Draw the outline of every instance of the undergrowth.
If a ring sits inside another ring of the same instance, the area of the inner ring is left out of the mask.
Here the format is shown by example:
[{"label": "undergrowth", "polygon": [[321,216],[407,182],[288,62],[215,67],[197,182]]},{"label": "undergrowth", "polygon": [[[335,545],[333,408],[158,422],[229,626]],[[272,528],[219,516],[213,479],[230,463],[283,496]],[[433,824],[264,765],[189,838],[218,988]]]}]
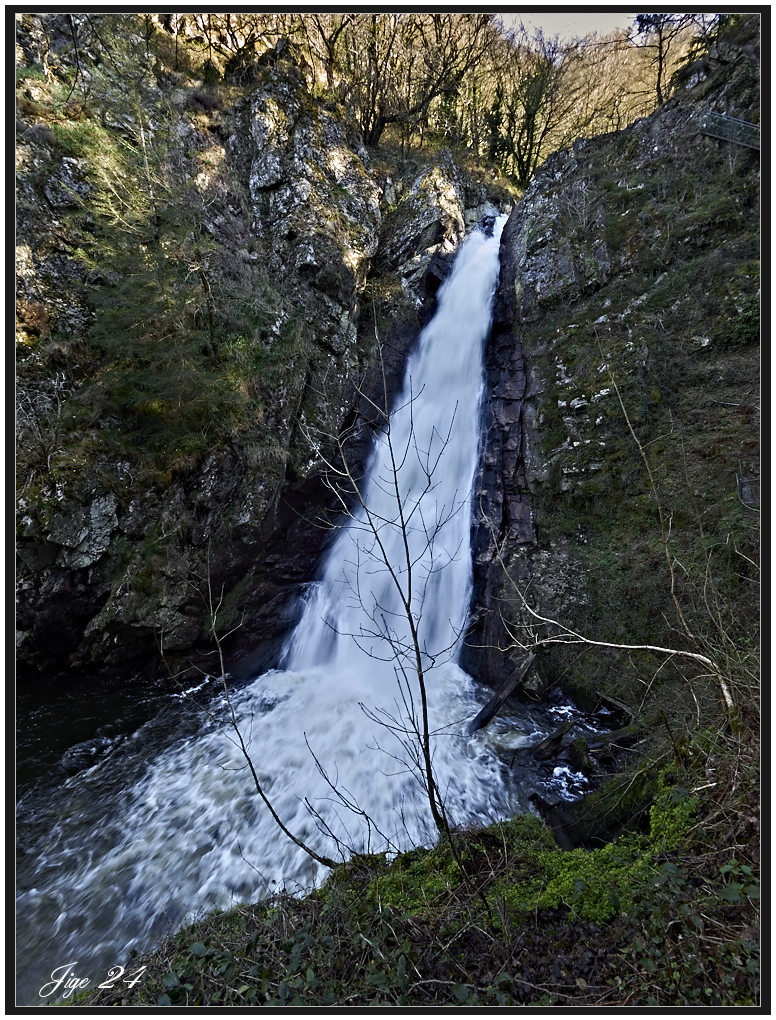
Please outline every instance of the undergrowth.
[{"label": "undergrowth", "polygon": [[696,748],[693,764],[672,761],[655,772],[648,832],[627,834],[597,849],[560,850],[545,822],[529,814],[479,830],[456,833],[459,864],[445,845],[411,851],[388,863],[383,856],[357,857],[335,871],[325,885],[301,900],[285,895],[202,918],[164,942],[154,954],[131,961],[128,972],[144,971],[134,986],[86,993],[77,1001],[83,1006],[416,1006],[750,1006],[758,1004],[757,873],[756,827],[751,824],[756,805],[728,796],[724,822],[716,813],[712,790],[725,781],[716,764],[722,751],[741,773],[754,768],[744,743],[722,748],[719,742],[733,740],[718,733]]}]

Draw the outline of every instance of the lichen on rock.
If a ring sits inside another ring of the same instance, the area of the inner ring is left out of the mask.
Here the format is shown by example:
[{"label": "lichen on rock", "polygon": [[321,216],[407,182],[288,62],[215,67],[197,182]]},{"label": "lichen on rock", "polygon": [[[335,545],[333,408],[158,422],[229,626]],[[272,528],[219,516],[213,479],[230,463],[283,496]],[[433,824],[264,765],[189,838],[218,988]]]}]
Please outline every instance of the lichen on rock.
[{"label": "lichen on rock", "polygon": [[63,547],[57,559],[57,565],[77,569],[90,565],[98,560],[108,549],[113,532],[119,527],[116,514],[117,500],[113,492],[101,495],[95,494],[88,506],[64,502],[50,519],[46,539]]}]

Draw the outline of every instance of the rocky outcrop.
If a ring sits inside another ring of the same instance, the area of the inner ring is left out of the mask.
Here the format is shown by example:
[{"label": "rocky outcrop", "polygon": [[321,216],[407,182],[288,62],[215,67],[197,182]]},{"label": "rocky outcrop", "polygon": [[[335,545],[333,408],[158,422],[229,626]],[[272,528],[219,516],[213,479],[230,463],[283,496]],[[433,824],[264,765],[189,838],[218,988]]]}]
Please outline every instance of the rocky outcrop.
[{"label": "rocky outcrop", "polygon": [[[656,497],[630,428],[644,445],[676,548],[682,548],[687,619],[703,604],[704,579],[688,567],[708,535],[705,520],[724,520],[722,541],[731,541],[729,506],[736,500],[737,460],[743,477],[759,477],[756,440],[742,416],[721,417],[718,408],[758,405],[757,331],[746,332],[747,310],[758,300],[758,154],[701,136],[697,124],[704,109],[728,110],[754,120],[751,55],[741,52],[736,62],[674,97],[657,112],[619,133],[581,142],[548,158],[515,208],[502,234],[502,269],[493,333],[487,353],[487,395],[478,514],[475,524],[475,582],[473,620],[462,664],[476,676],[499,688],[525,656],[514,639],[522,634],[527,643],[552,631],[525,612],[522,597],[544,615],[602,640],[667,643],[678,640],[665,621],[675,617],[664,558],[661,563]],[[621,697],[622,674],[610,675],[600,659],[579,657],[577,649],[538,656],[544,676],[534,681],[536,691],[560,678],[581,696],[607,687]]]},{"label": "rocky outcrop", "polygon": [[[19,501],[18,657],[21,665],[39,669],[104,668],[124,672],[215,668],[212,640],[206,635],[208,588],[220,598],[222,633],[245,621],[226,642],[231,671],[240,675],[275,663],[281,641],[294,618],[296,596],[314,574],[323,547],[319,516],[328,503],[314,441],[352,428],[351,456],[356,464],[367,453],[371,436],[359,393],[382,399],[382,372],[376,358],[376,325],[390,398],[400,382],[406,354],[433,308],[433,296],[465,231],[500,190],[470,181],[449,155],[396,172],[396,188],[374,174],[358,133],[342,107],[315,100],[295,65],[280,57],[257,67],[252,89],[230,110],[181,74],[160,74],[150,98],[163,96],[178,192],[200,196],[206,255],[196,252],[186,279],[202,279],[207,301],[198,315],[221,314],[229,329],[240,334],[243,353],[265,367],[246,383],[258,396],[235,436],[218,438],[198,461],[149,470],[149,457],[112,452],[109,437],[121,433],[124,422],[109,409],[100,411],[92,431],[73,431],[72,400],[79,401],[96,363],[90,347],[93,293],[110,282],[112,267],[88,267],[78,255],[101,213],[91,206],[101,186],[89,131],[59,134],[38,118],[44,112],[49,89],[36,73],[21,78],[18,223],[20,406],[24,444],[40,438],[40,451]],[[78,113],[131,133],[132,125],[117,116],[122,97],[103,87],[103,110]],[[32,59],[44,16],[33,16],[22,35],[22,65]],[[49,31],[50,61],[72,61],[67,33]],[[365,323],[360,299],[371,271],[374,297]],[[111,147],[115,136],[102,127],[101,144]],[[225,373],[240,366],[223,358]]]},{"label": "rocky outcrop", "polygon": [[[347,457],[352,468],[363,464],[372,446],[373,405],[391,404],[402,383],[405,361],[422,327],[433,316],[436,291],[452,265],[452,259],[467,230],[498,204],[506,205],[509,196],[498,187],[489,189],[468,179],[445,150],[438,159],[411,175],[400,190],[385,182],[381,198],[387,213],[377,240],[370,283],[376,296],[374,308],[370,307],[358,337],[368,336],[379,345],[379,359],[372,346],[372,359],[349,394],[340,423],[348,425]],[[315,574],[327,536],[319,528],[331,501],[316,459],[310,458],[307,475],[286,485],[274,516],[267,543],[271,549],[254,568],[252,588],[242,605],[252,628],[236,635],[229,650],[230,669],[237,675],[248,675],[277,663],[278,652],[301,607],[299,595]]]},{"label": "rocky outcrop", "polygon": [[76,569],[88,566],[97,561],[109,547],[112,533],[119,527],[116,514],[117,500],[114,493],[94,497],[87,507],[77,504],[63,505],[58,512],[52,515],[46,536],[47,542],[61,547],[56,561],[57,565]]},{"label": "rocky outcrop", "polygon": [[[380,262],[401,280],[403,289],[419,304],[424,297],[435,292],[455,251],[468,230],[483,222],[484,218],[512,205],[501,189],[488,189],[467,177],[444,148],[436,161],[422,171],[412,182],[401,202],[387,218],[381,237]],[[395,185],[386,183],[385,193],[395,202]]]},{"label": "rocky outcrop", "polygon": [[[301,485],[314,466],[298,425],[300,418],[332,434],[342,426],[370,353],[357,341],[358,302],[376,246],[381,220],[379,187],[364,161],[369,159],[343,112],[314,103],[294,66],[279,62],[265,73],[262,83],[215,132],[190,119],[191,95],[179,87],[173,99],[181,114],[171,128],[180,145],[179,164],[200,159],[196,185],[207,194],[213,289],[219,286],[217,265],[224,264],[247,297],[268,278],[285,291],[267,328],[266,345],[293,329],[304,334],[294,353],[262,386],[262,417],[248,426],[255,434],[234,444],[219,443],[196,471],[173,472],[168,478],[139,479],[135,464],[102,456],[63,472],[59,466],[68,444],[61,406],[80,386],[71,351],[78,341],[69,340],[59,391],[49,382],[39,350],[58,329],[85,339],[91,318],[87,275],[75,252],[77,233],[57,220],[71,209],[89,209],[90,158],[63,156],[55,135],[44,125],[24,125],[19,152],[20,390],[27,440],[39,434],[51,441],[46,467],[20,499],[19,661],[46,668],[101,663],[124,670],[151,664],[160,650],[174,657],[194,647],[202,636],[207,608],[194,580],[207,574],[225,593],[233,617],[237,601],[272,601],[273,593],[250,579],[277,556],[278,509],[284,485]],[[308,545],[304,568],[287,568],[273,586],[309,579],[320,545],[318,536]],[[27,106],[44,102],[47,87],[33,76],[24,84]],[[229,247],[236,270],[215,258]],[[293,547],[286,558],[289,564],[301,554]]]},{"label": "rocky outcrop", "polygon": [[448,153],[443,152],[439,160],[414,180],[396,215],[388,223],[382,237],[381,254],[385,262],[401,279],[403,288],[417,292],[418,286],[434,255],[448,256],[456,250],[465,233],[464,212],[465,200],[460,171],[455,165]]},{"label": "rocky outcrop", "polygon": [[340,357],[356,344],[356,298],[363,286],[370,263],[375,253],[381,220],[380,190],[369,169],[368,155],[341,111],[332,111],[311,102],[300,75],[291,69],[284,75],[275,70],[267,83],[255,91],[237,112],[238,132],[231,138],[231,148],[245,150],[250,160],[248,183],[253,209],[253,231],[268,241],[269,264],[276,277],[294,274],[305,289],[305,307],[316,324],[315,341]]}]

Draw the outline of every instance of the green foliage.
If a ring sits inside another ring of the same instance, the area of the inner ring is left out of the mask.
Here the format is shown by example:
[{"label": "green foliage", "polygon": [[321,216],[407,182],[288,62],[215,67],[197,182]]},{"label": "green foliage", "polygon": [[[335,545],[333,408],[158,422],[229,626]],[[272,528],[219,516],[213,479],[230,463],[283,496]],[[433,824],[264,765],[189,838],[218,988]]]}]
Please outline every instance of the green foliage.
[{"label": "green foliage", "polygon": [[[389,863],[381,856],[357,857],[335,871],[324,887],[301,901],[285,897],[208,916],[169,939],[145,962],[148,979],[122,995],[125,1005],[180,1006],[494,1006],[558,1004],[558,983],[565,985],[563,1002],[581,1005],[746,1005],[756,1001],[758,949],[739,924],[727,940],[705,939],[707,928],[736,910],[742,919],[754,913],[759,890],[754,869],[744,858],[697,853],[699,799],[678,785],[676,766],[655,768],[655,795],[649,834],[624,836],[595,850],[560,850],[544,822],[531,815],[456,835],[458,862],[447,847],[413,850]],[[93,992],[80,1001],[91,1006],[109,1004],[109,993]],[[690,770],[681,777],[688,782],[698,773]]]},{"label": "green foliage", "polygon": [[31,80],[45,80],[45,77],[42,66],[37,64],[33,64],[25,67],[17,67],[15,71],[15,79],[16,83],[22,82],[26,79]]},{"label": "green foliage", "polygon": [[125,415],[129,432],[135,435],[144,449],[174,454],[192,444],[196,447],[208,442],[205,437],[215,429],[224,426],[247,402],[247,395],[235,386],[214,356],[207,325],[201,284],[183,261],[167,254],[166,245],[174,245],[174,238],[161,238],[133,250],[114,247],[113,280],[92,293],[96,317],[90,332],[90,345],[101,367],[80,399],[92,407],[101,402]]},{"label": "green foliage", "polygon": [[676,778],[669,768],[661,770],[658,778],[657,795],[650,809],[650,837],[656,847],[663,852],[676,850],[694,821],[698,803],[697,798],[690,796],[686,790],[676,782]]},{"label": "green foliage", "polygon": [[741,346],[760,342],[760,298],[758,294],[747,297],[735,322],[732,335],[732,343],[737,346]]},{"label": "green foliage", "polygon": [[[298,317],[290,313],[259,263],[241,267],[223,241],[213,239],[207,228],[206,202],[211,200],[197,180],[201,168],[209,173],[208,154],[186,151],[174,133],[178,114],[154,79],[155,37],[147,18],[130,15],[101,15],[96,45],[109,47],[105,57],[86,79],[76,81],[79,117],[51,117],[55,161],[34,174],[40,187],[57,174],[60,156],[76,158],[85,188],[73,197],[77,208],[65,216],[71,251],[89,273],[88,300],[94,314],[88,332],[88,348],[79,359],[84,376],[70,385],[61,456],[77,444],[86,425],[108,446],[118,426],[131,458],[145,463],[151,473],[191,469],[213,445],[250,434],[255,448],[263,415],[262,383],[273,390],[285,387],[294,364],[306,352],[306,338]],[[66,98],[63,84],[54,81],[51,87],[52,113]],[[44,350],[36,334],[29,334],[46,358],[55,347],[50,342]],[[68,373],[75,358],[65,362]]]},{"label": "green foliage", "polygon": [[[601,923],[633,908],[638,898],[650,884],[656,872],[655,858],[658,854],[677,848],[691,826],[696,802],[674,786],[667,785],[664,769],[658,782],[659,793],[650,810],[651,825],[649,835],[625,835],[592,850],[578,849],[564,851],[531,838],[530,829],[517,832],[517,840],[513,835],[510,850],[521,863],[520,871],[526,871],[526,877],[516,882],[514,872],[500,889],[505,906],[514,914],[516,924],[521,915],[536,909],[555,909],[564,904],[581,918]],[[636,797],[631,810],[634,814],[639,801]],[[591,800],[590,811],[595,812],[595,802]]]},{"label": "green foliage", "polygon": [[734,858],[719,869],[726,882],[719,893],[719,897],[729,902],[739,902],[745,898],[760,899],[760,882],[754,875],[751,867],[738,861]]},{"label": "green foliage", "polygon": [[95,175],[109,165],[117,178],[123,171],[119,161],[119,147],[121,143],[116,132],[103,127],[98,123],[90,119],[81,121],[68,120],[51,123],[50,128],[53,133],[58,150],[64,155],[74,158],[87,160]]},{"label": "green foliage", "polygon": [[[759,950],[756,943],[745,937],[726,940],[708,939],[706,933],[714,902],[725,901],[727,886],[713,885],[710,898],[704,906],[688,899],[688,875],[684,868],[668,860],[656,874],[649,894],[640,896],[631,917],[639,932],[621,955],[632,962],[641,976],[642,1000],[648,1006],[696,1005],[718,1006],[726,1002],[740,1006],[756,1004],[759,973]],[[732,862],[721,870],[726,873],[736,862]]]},{"label": "green foliage", "polygon": [[642,837],[619,837],[615,842],[591,851],[577,849],[563,854],[557,851],[543,854],[541,861],[547,877],[546,884],[538,896],[539,906],[554,908],[564,903],[584,918],[599,922],[609,919],[622,909],[627,909],[633,902],[634,893],[653,875],[654,866],[646,853],[647,843]]},{"label": "green foliage", "polygon": [[421,913],[426,909],[431,908],[443,897],[461,883],[462,877],[458,863],[453,858],[448,847],[442,844],[433,851],[417,851],[401,855],[385,875],[375,880],[366,893],[371,902],[383,904],[393,908]]}]

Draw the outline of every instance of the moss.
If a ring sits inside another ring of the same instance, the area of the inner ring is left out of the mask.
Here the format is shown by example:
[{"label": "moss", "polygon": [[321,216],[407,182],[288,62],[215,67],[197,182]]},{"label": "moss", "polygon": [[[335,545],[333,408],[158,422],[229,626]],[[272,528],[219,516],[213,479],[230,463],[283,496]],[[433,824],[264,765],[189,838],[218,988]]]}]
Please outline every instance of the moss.
[{"label": "moss", "polygon": [[741,310],[736,318],[731,337],[732,344],[738,346],[760,343],[760,299],[759,294],[747,297],[743,304]]},{"label": "moss", "polygon": [[[670,554],[677,559],[675,585],[691,628],[718,643],[728,641],[703,612],[709,562],[717,564],[712,577],[719,605],[737,605],[757,631],[754,599],[745,611],[740,588],[719,547],[708,549],[702,535],[720,531],[728,545],[748,542],[746,523],[722,524],[735,502],[735,466],[746,450],[754,452],[750,476],[759,474],[756,437],[746,419],[746,399],[754,401],[759,381],[755,357],[758,317],[757,218],[742,199],[754,176],[746,167],[731,177],[726,166],[687,165],[683,152],[661,162],[644,187],[617,197],[628,209],[609,212],[606,224],[613,260],[622,267],[594,298],[584,297],[571,309],[557,305],[532,327],[523,344],[545,384],[538,441],[545,457],[568,440],[570,447],[553,460],[546,482],[536,487],[535,509],[541,541],[556,549],[571,542],[578,575],[584,577],[587,599],[568,606],[566,622],[599,639],[684,646],[675,629],[676,611],[669,594],[671,584],[657,516],[658,502],[671,533]],[[680,735],[690,725],[696,696],[705,720],[717,710],[711,686],[689,668],[679,670],[638,654],[628,667],[615,652],[556,660],[556,673],[569,689],[593,696],[596,690],[629,695],[637,705],[644,695],[670,704],[670,726]],[[600,371],[604,364],[613,372],[634,429],[645,448],[658,489],[656,498],[615,396],[602,397],[574,414],[572,429],[563,422],[570,398],[582,394],[587,398],[611,383]],[[583,176],[611,195],[611,147],[606,148],[606,162],[596,166],[599,150],[592,148]],[[644,172],[619,165],[616,179],[644,185]],[[621,135],[616,145],[628,159],[638,157],[636,138]],[[556,359],[561,356],[570,382],[558,384]],[[646,212],[652,227],[644,231],[636,218]],[[727,413],[724,401],[743,408]]]},{"label": "moss", "polygon": [[22,82],[26,79],[45,81],[45,76],[41,64],[33,64],[28,66],[16,68],[15,77],[16,83]]},{"label": "moss", "polygon": [[602,848],[591,851],[579,849],[567,852],[556,851],[541,855],[540,864],[545,870],[546,881],[536,901],[540,907],[555,908],[563,904],[569,907],[582,918],[598,922],[607,921],[621,911],[632,907],[635,895],[648,881],[655,872],[655,866],[646,851],[647,845],[644,838],[635,837],[621,837]]},{"label": "moss", "polygon": [[665,767],[659,774],[657,784],[657,795],[650,809],[650,836],[653,846],[660,852],[667,852],[678,849],[683,839],[695,821],[698,804],[697,797],[689,795],[686,789],[677,782],[677,778],[670,767]]},{"label": "moss", "polygon": [[613,812],[626,821],[637,818],[654,791],[656,795],[650,809],[649,835],[624,834],[600,847],[590,850],[579,848],[567,852],[551,844],[536,831],[536,824],[502,829],[507,837],[512,866],[509,882],[494,890],[517,921],[520,915],[540,909],[555,909],[564,904],[584,919],[604,923],[624,911],[632,910],[657,872],[659,855],[678,848],[694,822],[697,800],[670,782],[670,772],[664,768],[654,781],[645,777],[626,788],[621,780],[614,781],[584,801],[589,824],[596,817],[602,831],[611,826]]},{"label": "moss", "polygon": [[[606,922],[623,910],[631,910],[656,873],[658,855],[678,848],[695,820],[697,801],[676,784],[670,769],[664,768],[654,779],[642,774],[641,782],[614,781],[584,802],[589,819],[597,818],[602,830],[611,825],[613,813],[626,822],[639,816],[651,801],[649,834],[627,833],[593,850],[577,849],[568,851],[558,848],[547,825],[535,816],[523,815],[468,836],[462,847],[464,868],[483,857],[491,861],[491,855],[502,853],[508,862],[508,878],[495,883],[488,897],[504,906],[515,922],[523,915],[539,909],[555,909],[564,904],[585,920]],[[442,845],[432,850],[417,850],[399,857],[365,888],[365,901],[420,915],[437,910],[464,883],[461,872],[448,847]]]},{"label": "moss", "polygon": [[[240,604],[247,594],[252,585],[252,578],[248,576],[240,581],[225,593],[217,597],[218,593],[214,593],[214,600],[217,606],[217,628],[222,635],[232,629],[238,618]],[[205,627],[205,633],[212,632],[212,622],[209,620]]]},{"label": "moss", "polygon": [[460,885],[462,878],[459,866],[446,845],[442,845],[432,850],[420,849],[398,856],[387,871],[367,887],[364,894],[367,901],[376,905],[381,904],[398,909],[421,913],[437,906],[442,898]]}]

